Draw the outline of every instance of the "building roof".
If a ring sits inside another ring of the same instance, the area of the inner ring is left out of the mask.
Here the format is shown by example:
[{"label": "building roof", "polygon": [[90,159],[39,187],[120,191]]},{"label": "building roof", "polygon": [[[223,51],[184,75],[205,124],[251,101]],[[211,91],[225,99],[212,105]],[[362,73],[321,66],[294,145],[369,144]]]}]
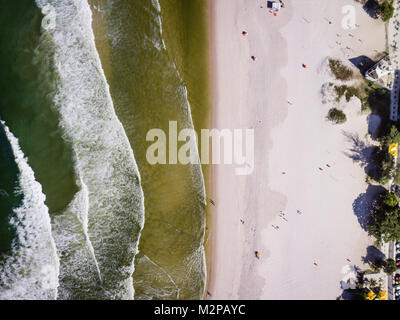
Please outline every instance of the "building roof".
[{"label": "building roof", "polygon": [[280,2],[273,2],[272,5],[272,9],[277,10],[277,11],[281,9],[281,5],[282,6]]},{"label": "building roof", "polygon": [[389,55],[387,55],[368,70],[365,74],[366,78],[390,90],[391,90],[393,86],[394,76],[394,65]]}]

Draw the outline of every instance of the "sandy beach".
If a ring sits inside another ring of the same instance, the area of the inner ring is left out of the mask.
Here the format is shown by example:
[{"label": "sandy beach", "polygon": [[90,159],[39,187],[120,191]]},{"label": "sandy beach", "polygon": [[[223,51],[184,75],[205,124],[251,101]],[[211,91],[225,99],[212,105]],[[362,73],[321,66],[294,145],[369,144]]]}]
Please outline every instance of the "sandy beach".
[{"label": "sandy beach", "polygon": [[[268,12],[266,0],[211,0],[211,8],[213,87],[213,127],[218,129],[253,128],[255,132],[255,168],[250,176],[236,176],[234,166],[214,165],[212,170],[214,207],[211,225],[211,250],[208,288],[208,299],[335,299],[341,294],[340,281],[345,277],[349,265],[363,266],[362,258],[373,241],[362,228],[362,209],[367,188],[364,168],[351,157],[355,140],[367,144],[373,143],[367,135],[370,125],[368,116],[361,113],[360,101],[354,97],[349,103],[341,101],[337,107],[345,109],[348,121],[342,125],[333,125],[325,119],[332,103],[322,103],[321,86],[334,80],[328,70],[327,57],[339,58],[351,65],[349,60],[361,56],[373,57],[386,50],[386,33],[384,24],[369,17],[360,4],[351,0],[285,0],[285,8],[276,16]],[[356,29],[344,29],[341,23],[345,14],[341,10],[348,5],[355,7]],[[256,249],[263,255],[259,260],[255,256]],[[242,36],[242,31],[248,32],[247,36]]]}]

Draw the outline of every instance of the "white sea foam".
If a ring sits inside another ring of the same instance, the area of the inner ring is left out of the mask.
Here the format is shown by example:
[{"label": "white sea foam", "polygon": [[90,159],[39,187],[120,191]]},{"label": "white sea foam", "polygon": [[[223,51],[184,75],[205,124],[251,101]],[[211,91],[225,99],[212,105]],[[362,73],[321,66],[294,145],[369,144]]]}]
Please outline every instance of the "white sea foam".
[{"label": "white sea foam", "polygon": [[66,209],[62,213],[57,215],[52,218],[53,235],[57,245],[57,249],[60,257],[60,273],[59,277],[61,285],[59,289],[58,299],[96,298],[104,294],[101,284],[101,275],[98,263],[96,259],[93,247],[88,234],[88,219],[89,201],[88,190],[82,179],[78,179],[77,183],[80,188],[80,190]]},{"label": "white sea foam", "polygon": [[[144,205],[139,173],[130,145],[122,126],[115,113],[108,86],[95,45],[93,32],[91,26],[92,17],[90,8],[86,0],[63,1],[37,0],[37,4],[42,9],[51,5],[54,9],[56,19],[54,29],[42,30],[53,38],[54,64],[60,79],[55,101],[55,107],[61,115],[60,123],[65,137],[71,144],[76,156],[76,171],[81,181],[81,189],[66,212],[54,219],[54,230],[56,242],[59,252],[65,252],[61,256],[60,288],[64,293],[62,297],[87,296],[88,292],[67,292],[71,290],[78,290],[74,284],[71,288],[69,273],[78,270],[88,275],[86,280],[90,281],[96,268],[99,280],[96,285],[99,289],[97,297],[131,299],[133,295],[132,273],[134,268],[133,260],[138,248],[138,241],[144,221]],[[71,219],[79,219],[81,227],[77,230],[66,231]],[[88,261],[87,270],[80,268],[81,259]],[[72,246],[79,243],[78,236],[86,243],[79,246]]]},{"label": "white sea foam", "polygon": [[166,50],[166,46],[163,37],[163,33],[161,15],[161,8],[160,4],[158,0],[152,0],[152,4],[153,6],[156,10],[157,14],[155,17],[155,19],[158,25],[159,35],[159,37],[160,41],[153,41],[154,46],[159,50],[163,49]]},{"label": "white sea foam", "polygon": [[1,281],[0,300],[9,299],[55,299],[57,295],[59,264],[54,241],[52,237],[50,219],[48,209],[45,204],[45,196],[42,192],[42,187],[35,179],[34,174],[18,144],[18,140],[10,131],[2,120],[1,125],[3,126],[15,157],[15,161],[20,171],[19,178],[19,191],[23,197],[22,203],[20,207],[14,209],[14,215],[10,220],[10,224],[16,229],[16,239],[13,240],[11,254],[4,259],[0,265],[0,277]]}]

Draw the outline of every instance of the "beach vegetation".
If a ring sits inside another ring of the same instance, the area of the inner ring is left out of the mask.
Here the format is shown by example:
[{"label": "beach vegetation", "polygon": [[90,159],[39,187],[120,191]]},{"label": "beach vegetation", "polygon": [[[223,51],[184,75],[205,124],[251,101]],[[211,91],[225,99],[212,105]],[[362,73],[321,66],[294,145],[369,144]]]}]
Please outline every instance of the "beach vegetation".
[{"label": "beach vegetation", "polygon": [[388,126],[386,126],[386,131],[389,131],[387,132],[383,132],[383,134],[379,139],[380,142],[382,146],[388,146],[393,143],[400,143],[400,133],[398,129],[395,125],[391,125],[390,127]]},{"label": "beach vegetation", "polygon": [[390,20],[393,16],[394,12],[394,8],[392,2],[393,1],[388,1],[386,0],[381,3],[380,3],[378,8],[378,12],[377,12],[380,18],[385,22]]},{"label": "beach vegetation", "polygon": [[389,258],[385,261],[384,269],[385,273],[389,275],[393,274],[397,269],[396,263],[393,259]]},{"label": "beach vegetation", "polygon": [[327,116],[328,120],[329,120],[337,124],[341,124],[345,122],[346,122],[347,118],[344,112],[341,110],[335,108],[331,108],[329,111]]},{"label": "beach vegetation", "polygon": [[383,204],[388,207],[397,207],[398,205],[398,198],[396,194],[394,193],[387,193],[383,198]]},{"label": "beach vegetation", "polygon": [[353,72],[350,68],[343,64],[343,62],[339,60],[330,58],[329,61],[329,66],[332,73],[335,77],[337,80],[346,81],[347,81],[353,78],[354,73]]},{"label": "beach vegetation", "polygon": [[382,185],[386,185],[393,176],[395,172],[395,167],[394,158],[387,150],[377,147],[373,152],[371,158],[374,165],[374,170],[371,170],[370,175],[375,181]]},{"label": "beach vegetation", "polygon": [[351,97],[355,96],[359,98],[361,101],[360,93],[359,89],[355,87],[351,86],[343,85],[339,85],[341,86],[334,86],[337,96],[336,100],[339,101],[344,95],[347,102],[349,102],[351,98]]},{"label": "beach vegetation", "polygon": [[400,210],[398,206],[391,206],[387,205],[387,195],[383,195],[378,198],[374,205],[369,223],[368,230],[378,241],[386,241],[384,242],[392,241],[396,241],[400,240]]},{"label": "beach vegetation", "polygon": [[358,97],[359,97],[362,103],[362,111],[367,110],[371,110],[374,114],[378,114],[382,119],[385,118],[389,119],[390,94],[390,91],[366,79],[359,88],[359,93]]}]

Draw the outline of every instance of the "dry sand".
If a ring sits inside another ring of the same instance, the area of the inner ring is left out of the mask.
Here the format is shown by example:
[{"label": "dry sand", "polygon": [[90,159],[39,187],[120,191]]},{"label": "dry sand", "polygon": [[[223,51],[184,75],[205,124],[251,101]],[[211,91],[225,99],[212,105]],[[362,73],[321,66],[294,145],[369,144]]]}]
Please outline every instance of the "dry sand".
[{"label": "dry sand", "polygon": [[[360,101],[354,98],[349,104],[341,104],[348,116],[348,121],[343,125],[333,125],[324,118],[332,104],[322,104],[321,89],[323,84],[332,80],[327,70],[326,61],[328,56],[347,59],[363,55],[373,57],[377,51],[385,51],[385,25],[370,18],[358,3],[351,0],[285,0],[286,7],[275,17],[266,10],[267,0],[212,0],[213,61],[214,65],[214,96],[213,127],[218,128],[255,128],[255,170],[250,176],[235,176],[234,166],[214,165],[213,170],[215,209],[213,213],[211,266],[208,289],[213,299],[334,299],[341,293],[340,282],[346,275],[348,257],[354,265],[362,266],[361,257],[365,256],[367,246],[373,242],[362,228],[352,206],[356,204],[362,214],[363,196],[367,189],[364,168],[350,156],[356,138],[368,145],[368,117],[360,114]],[[341,25],[344,5],[355,6],[357,29],[345,31]],[[260,260],[255,258],[255,249],[264,254]],[[279,216],[281,210],[285,213],[286,221]],[[249,33],[245,38],[241,33],[244,29]],[[257,61],[250,60],[252,55],[257,56]],[[279,226],[279,231],[273,229],[272,225]],[[302,68],[303,63],[307,65],[307,69]]]}]

